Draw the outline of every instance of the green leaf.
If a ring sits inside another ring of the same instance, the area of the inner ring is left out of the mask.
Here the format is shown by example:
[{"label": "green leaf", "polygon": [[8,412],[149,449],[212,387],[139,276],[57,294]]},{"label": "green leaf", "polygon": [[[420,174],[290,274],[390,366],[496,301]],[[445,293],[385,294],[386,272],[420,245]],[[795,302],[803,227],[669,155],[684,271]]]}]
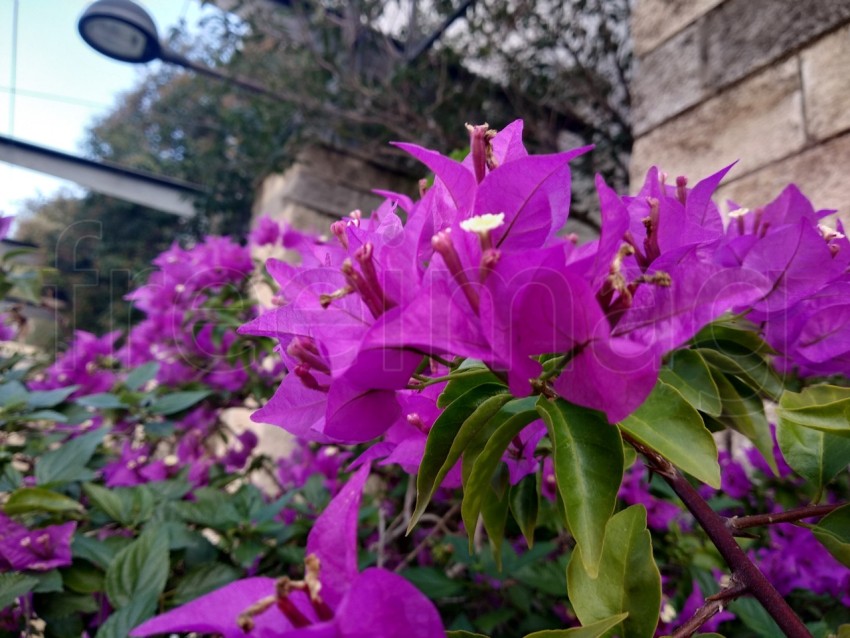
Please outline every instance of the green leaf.
[{"label": "green leaf", "polygon": [[844,565],[850,567],[850,505],[846,505],[833,511],[824,517],[815,525],[811,529],[817,539],[829,552],[833,557]]},{"label": "green leaf", "polygon": [[207,565],[201,565],[188,572],[176,585],[172,602],[174,606],[185,604],[201,596],[211,592],[240,578],[243,573],[234,567],[220,563],[214,563]]},{"label": "green leaf", "polygon": [[446,632],[446,638],[490,638],[483,634],[476,633],[463,630],[453,630]]},{"label": "green leaf", "polygon": [[81,558],[90,562],[104,570],[113,562],[114,558],[120,550],[129,545],[132,541],[128,538],[121,536],[113,536],[101,541],[93,537],[76,534],[72,539],[72,553],[75,558]]},{"label": "green leaf", "polygon": [[770,429],[770,425],[764,413],[764,405],[762,399],[754,394],[750,388],[716,370],[711,370],[718,387],[723,403],[723,410],[721,422],[739,432],[751,441],[762,455],[774,474],[779,475],[773,451],[773,440]]},{"label": "green leaf", "polygon": [[502,466],[502,470],[494,479],[488,497],[482,501],[481,514],[492,550],[497,569],[501,572],[502,566],[502,555],[501,551],[507,520],[509,508],[509,484],[506,466]]},{"label": "green leaf", "polygon": [[94,505],[100,509],[112,519],[128,527],[133,527],[147,521],[152,515],[155,505],[156,499],[152,490],[148,485],[141,485],[133,487],[108,489],[93,483],[87,483],[83,485],[83,489]]},{"label": "green leaf", "polygon": [[620,428],[639,441],[656,451],[682,470],[717,489],[720,489],[720,470],[716,445],[711,433],[707,430],[699,413],[671,386],[659,380],[649,397],[635,412],[620,423]]},{"label": "green leaf", "polygon": [[773,619],[760,603],[753,599],[749,598],[739,598],[729,604],[729,611],[733,613],[751,630],[760,638],[774,638],[785,635]]},{"label": "green leaf", "polygon": [[557,486],[566,510],[567,525],[582,551],[586,567],[591,575],[595,575],[601,556],[606,524],[613,513],[624,470],[623,443],[618,429],[610,425],[601,413],[573,405],[561,399],[551,401],[541,396],[536,406],[548,429],[553,448],[553,461]]},{"label": "green leaf", "polygon": [[7,407],[17,405],[22,407],[26,406],[27,398],[29,393],[26,387],[20,381],[12,380],[0,385],[0,406]]},{"label": "green leaf", "polygon": [[510,510],[522,533],[529,547],[533,547],[534,541],[534,533],[537,523],[539,503],[538,484],[538,473],[533,473],[523,478],[519,483],[510,487],[509,500]]},{"label": "green leaf", "polygon": [[104,581],[104,573],[98,568],[86,561],[76,561],[69,567],[61,571],[62,581],[65,587],[73,591],[86,594],[103,591]]},{"label": "green leaf", "polygon": [[61,446],[44,454],[36,459],[35,476],[37,484],[41,486],[60,484],[80,480],[80,476],[86,473],[85,467],[91,459],[99,444],[103,441],[108,428],[102,427],[76,438],[63,442]]},{"label": "green leaf", "polygon": [[628,613],[622,613],[603,620],[598,621],[581,627],[577,627],[561,630],[545,630],[526,635],[525,638],[599,638],[607,632],[621,623],[628,617]]},{"label": "green leaf", "polygon": [[111,604],[118,609],[129,605],[135,600],[157,599],[164,589],[169,572],[169,558],[168,535],[150,528],[129,545],[119,552],[106,571],[105,590]]},{"label": "green leaf", "polygon": [[505,386],[502,381],[480,361],[472,359],[466,359],[456,370],[451,373],[451,378],[437,400],[437,407],[445,408],[470,390],[485,384],[495,384]]},{"label": "green leaf", "polygon": [[156,376],[160,368],[159,362],[148,362],[130,371],[125,380],[124,384],[130,391],[137,391]]},{"label": "green leaf", "polygon": [[80,512],[84,509],[80,503],[62,494],[40,487],[25,487],[17,490],[10,495],[3,508],[4,512],[9,515],[15,515],[31,513],[57,513]]},{"label": "green leaf", "polygon": [[403,576],[415,585],[424,595],[433,600],[461,595],[465,592],[464,585],[460,582],[454,580],[445,574],[444,570],[431,567],[413,567],[404,570],[401,574]]},{"label": "green leaf", "polygon": [[464,486],[464,493],[462,505],[462,517],[469,536],[470,548],[472,545],[473,535],[481,509],[483,500],[490,494],[491,482],[505,450],[513,439],[529,424],[539,417],[534,407],[537,401],[536,397],[525,397],[527,398],[512,400],[505,404],[492,420],[500,424],[486,442],[480,453],[469,458],[464,457],[464,465],[468,461],[473,465]]},{"label": "green leaf", "polygon": [[81,405],[86,407],[98,409],[125,409],[130,407],[125,403],[116,395],[109,393],[99,393],[77,398],[76,402]]},{"label": "green leaf", "polygon": [[150,405],[149,409],[153,414],[164,415],[171,415],[185,410],[201,401],[210,395],[211,391],[203,390],[205,391],[188,391],[172,393],[161,397],[157,399]]},{"label": "green leaf", "polygon": [[794,422],[807,427],[841,436],[850,437],[850,388],[827,385],[815,385],[805,389],[800,393],[787,392],[782,396],[777,412],[778,417]]},{"label": "green leaf", "polygon": [[701,348],[696,350],[712,368],[725,374],[736,376],[746,383],[755,392],[764,394],[774,401],[778,401],[784,392],[784,384],[772,367],[763,357],[756,353],[743,351],[736,352],[730,349],[725,349],[721,352],[711,349]]},{"label": "green leaf", "polygon": [[777,420],[777,442],[788,465],[804,478],[814,484],[818,492],[840,472],[850,465],[850,439],[803,426],[780,415]]},{"label": "green leaf", "polygon": [[21,415],[20,419],[27,421],[48,421],[64,423],[68,421],[68,417],[64,414],[53,410],[45,409],[43,410],[39,410]]},{"label": "green leaf", "polygon": [[484,384],[471,389],[453,402],[437,419],[429,432],[424,453],[417,477],[417,501],[407,532],[412,530],[427,507],[433,494],[446,474],[460,457],[466,444],[499,410],[511,398],[505,386],[490,384]]},{"label": "green leaf", "polygon": [[131,630],[152,616],[156,610],[157,602],[155,598],[138,598],[109,616],[106,621],[97,631],[95,638],[126,638]]},{"label": "green leaf", "polygon": [[36,391],[30,392],[27,396],[27,402],[28,408],[34,410],[38,409],[55,407],[63,402],[76,390],[81,386],[76,385],[68,387],[45,391]]},{"label": "green leaf", "polygon": [[0,610],[10,606],[17,598],[30,592],[39,582],[37,578],[19,573],[15,572],[0,572]]},{"label": "green leaf", "polygon": [[577,616],[584,626],[624,613],[628,613],[628,617],[616,626],[616,630],[604,635],[616,635],[620,638],[652,638],[656,627],[661,600],[661,580],[659,571],[653,557],[651,539],[646,526],[646,509],[641,505],[634,505],[618,513],[611,518],[606,528],[602,552],[596,575],[590,573],[583,560],[583,549],[580,545],[572,555],[567,571],[568,595]]},{"label": "green leaf", "polygon": [[660,378],[680,392],[684,398],[696,409],[712,416],[720,416],[722,409],[722,403],[717,386],[705,361],[698,352],[691,350],[678,350],[671,354],[669,364],[660,370]]}]

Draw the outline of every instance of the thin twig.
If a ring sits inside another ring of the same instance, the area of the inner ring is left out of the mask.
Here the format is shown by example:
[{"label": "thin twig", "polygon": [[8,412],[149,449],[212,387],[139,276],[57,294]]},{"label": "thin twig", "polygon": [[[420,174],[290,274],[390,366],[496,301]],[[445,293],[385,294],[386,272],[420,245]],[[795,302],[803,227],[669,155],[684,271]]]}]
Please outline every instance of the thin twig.
[{"label": "thin twig", "polygon": [[728,603],[743,595],[747,592],[747,587],[735,581],[734,576],[732,583],[717,593],[706,598],[704,604],[694,612],[690,619],[678,627],[670,634],[670,638],[690,638],[711,618],[722,611]]},{"label": "thin twig", "polygon": [[808,518],[823,516],[846,504],[844,503],[834,504],[811,505],[776,513],[761,514],[727,518],[726,527],[733,532],[750,528],[784,522],[796,522]]},{"label": "thin twig", "polygon": [[441,518],[437,523],[411,552],[407,554],[397,566],[394,571],[399,572],[407,566],[426,546],[430,541],[432,536],[438,531],[447,529],[445,526],[446,522],[459,511],[461,504],[456,502]]}]

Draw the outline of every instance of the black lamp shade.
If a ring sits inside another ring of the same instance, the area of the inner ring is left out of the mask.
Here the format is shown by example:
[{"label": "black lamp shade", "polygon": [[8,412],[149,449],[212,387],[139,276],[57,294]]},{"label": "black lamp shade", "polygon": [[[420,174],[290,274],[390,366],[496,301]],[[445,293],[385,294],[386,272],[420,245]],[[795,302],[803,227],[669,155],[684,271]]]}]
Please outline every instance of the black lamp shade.
[{"label": "black lamp shade", "polygon": [[97,0],[86,9],[78,21],[78,30],[85,42],[100,53],[117,60],[134,63],[144,63],[159,58],[161,51],[161,47],[156,26],[153,20],[143,8],[130,0]]}]

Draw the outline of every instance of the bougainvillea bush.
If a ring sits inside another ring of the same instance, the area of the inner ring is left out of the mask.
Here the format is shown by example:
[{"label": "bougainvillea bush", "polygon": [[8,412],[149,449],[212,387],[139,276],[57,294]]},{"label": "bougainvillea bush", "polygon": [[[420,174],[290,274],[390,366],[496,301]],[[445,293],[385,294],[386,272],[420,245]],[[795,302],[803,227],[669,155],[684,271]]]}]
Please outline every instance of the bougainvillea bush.
[{"label": "bougainvillea bush", "polygon": [[[155,260],[156,272],[131,297],[146,316],[136,327],[99,337],[80,332],[68,351],[46,367],[12,356],[2,366],[4,514],[0,515],[0,623],[10,635],[33,630],[48,636],[146,636],[180,634],[265,637],[672,636],[843,636],[850,628],[850,510],[847,506],[850,420],[850,241],[792,185],[764,207],[747,210],[731,202],[725,219],[712,197],[729,167],[692,185],[652,168],[637,195],[624,198],[597,179],[602,230],[598,239],[584,243],[559,233],[570,212],[570,161],[587,148],[550,155],[527,155],[518,121],[496,133],[485,126],[470,126],[471,151],[462,162],[411,144],[398,144],[434,173],[417,200],[393,193],[370,215],[355,211],[316,237],[262,219],[247,243],[212,237],[190,248],[175,246]],[[285,450],[258,448],[258,434],[278,426],[291,434]],[[269,258],[261,282],[250,256],[258,248],[286,251],[286,259]],[[255,429],[233,427],[231,415],[248,406]],[[272,301],[261,308],[255,290],[271,285]]]}]

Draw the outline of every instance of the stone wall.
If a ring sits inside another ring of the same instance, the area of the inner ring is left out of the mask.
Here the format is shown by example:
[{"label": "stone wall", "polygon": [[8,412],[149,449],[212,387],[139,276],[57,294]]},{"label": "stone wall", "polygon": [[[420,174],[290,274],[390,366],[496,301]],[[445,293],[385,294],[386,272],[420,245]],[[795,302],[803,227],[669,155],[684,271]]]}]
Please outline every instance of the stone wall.
[{"label": "stone wall", "polygon": [[818,208],[839,208],[845,220],[850,220],[850,0],[636,0],[632,24],[637,68],[632,88],[635,141],[631,167],[632,191],[638,188],[647,169],[654,163],[671,176],[686,175],[691,183],[737,160],[721,188],[720,197],[750,208],[770,201],[787,183],[795,182]]},{"label": "stone wall", "polygon": [[321,146],[310,146],[300,153],[296,162],[282,173],[270,175],[263,181],[254,203],[254,217],[269,215],[276,219],[286,221],[300,230],[327,232],[331,222],[344,216],[353,210],[359,209],[368,214],[383,202],[384,198],[373,194],[373,188],[411,194],[415,191],[416,182],[406,175],[372,163],[349,152]]}]

